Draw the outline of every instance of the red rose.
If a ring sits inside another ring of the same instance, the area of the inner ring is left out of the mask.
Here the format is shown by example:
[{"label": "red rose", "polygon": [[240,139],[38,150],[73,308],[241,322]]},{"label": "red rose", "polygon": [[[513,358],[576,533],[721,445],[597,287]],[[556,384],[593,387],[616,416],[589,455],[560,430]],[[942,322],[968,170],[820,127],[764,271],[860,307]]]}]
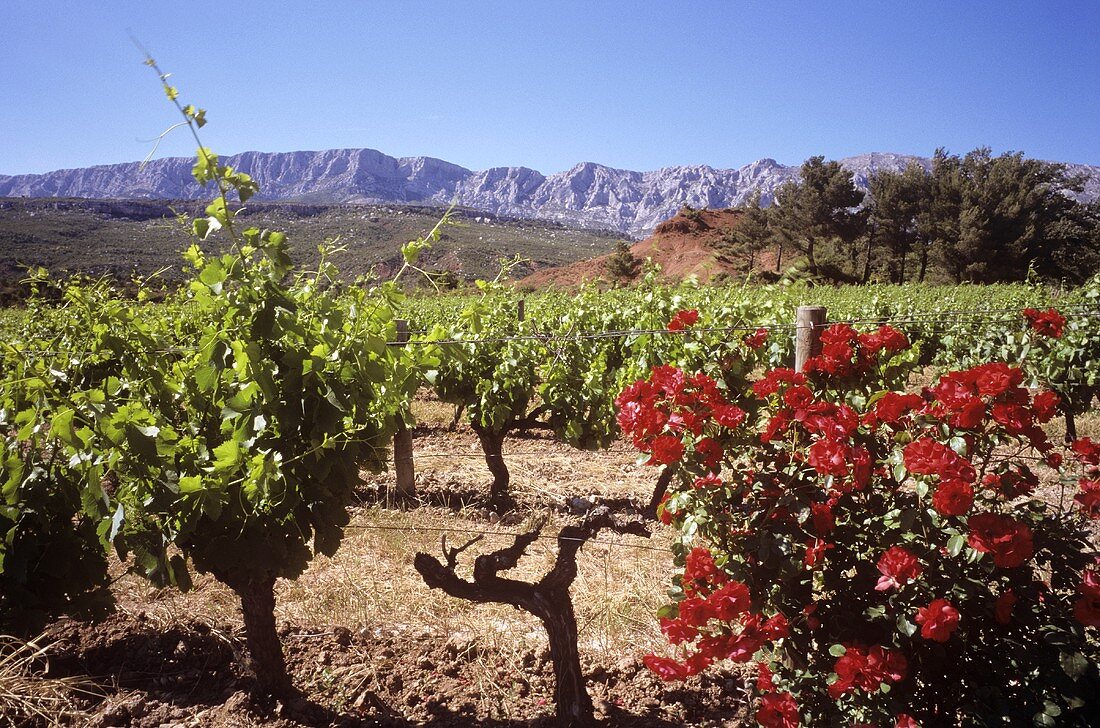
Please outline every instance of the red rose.
[{"label": "red rose", "polygon": [[677,619],[660,618],[659,622],[661,630],[671,644],[676,645],[694,640],[698,635],[698,629]]},{"label": "red rose", "polygon": [[1100,627],[1100,573],[1094,569],[1084,571],[1082,583],[1077,590],[1081,595],[1076,601],[1074,607],[1074,615],[1076,619],[1086,626]]},{"label": "red rose", "polygon": [[994,420],[1003,426],[1009,434],[1021,434],[1033,424],[1031,414],[1026,407],[1015,403],[998,402],[993,405],[991,414]]},{"label": "red rose", "polygon": [[978,394],[977,386],[970,372],[950,372],[941,377],[940,381],[930,390],[937,400],[950,410],[955,411],[970,402],[974,396]]},{"label": "red rose", "polygon": [[896,424],[902,416],[923,405],[924,401],[919,395],[913,394],[904,395],[893,392],[887,392],[875,403],[871,411],[864,416],[864,424],[873,428],[880,423],[887,424]]},{"label": "red rose", "polygon": [[1033,540],[1030,528],[1025,524],[1019,522],[1010,517],[989,513],[984,513],[971,516],[968,520],[969,529],[968,544],[978,552],[994,554],[994,565],[1004,568],[1014,568],[1021,565],[1030,558],[1033,552]]},{"label": "red rose", "polygon": [[776,640],[788,637],[790,633],[790,629],[789,620],[781,613],[777,613],[765,621],[760,628],[762,633],[770,640]]},{"label": "red rose", "polygon": [[1007,499],[1013,499],[1022,495],[1029,495],[1039,483],[1037,476],[1026,466],[1018,466],[1015,470],[1011,470],[1001,473],[988,473],[983,477],[982,484],[987,488],[994,490]]},{"label": "red rose", "polygon": [[755,716],[757,723],[764,728],[797,728],[800,724],[800,717],[797,704],[793,696],[789,693],[774,693],[763,696]]},{"label": "red rose", "polygon": [[835,518],[833,513],[832,506],[828,503],[815,503],[811,505],[812,517],[814,528],[819,536],[824,536],[831,532],[835,526]]},{"label": "red rose", "polygon": [[1058,395],[1052,391],[1048,390],[1044,390],[1036,395],[1033,400],[1033,407],[1036,415],[1036,419],[1041,423],[1045,423],[1051,420],[1056,414],[1061,401]]},{"label": "red rose", "polygon": [[730,428],[735,428],[741,425],[744,421],[746,416],[746,412],[737,406],[731,405],[721,405],[714,407],[713,414],[715,421],[722,426]]},{"label": "red rose", "polygon": [[888,325],[882,325],[877,333],[882,347],[891,352],[897,352],[905,350],[910,347],[910,343],[904,333]]},{"label": "red rose", "polygon": [[774,440],[778,436],[784,433],[790,425],[790,421],[785,411],[780,410],[777,414],[770,418],[766,424],[764,431],[760,434],[760,439],[762,443],[768,443]]},{"label": "red rose", "polygon": [[916,474],[927,475],[937,474],[941,469],[941,463],[950,451],[947,446],[929,438],[925,437],[913,441],[906,445],[903,451],[904,463],[908,471]]},{"label": "red rose", "polygon": [[670,435],[662,435],[653,439],[651,446],[651,456],[647,464],[651,465],[660,464],[669,464],[678,461],[683,456],[684,450],[684,446],[680,438]]},{"label": "red rose", "polygon": [[882,574],[875,588],[879,591],[884,591],[896,587],[900,587],[911,581],[915,580],[922,572],[922,568],[918,559],[910,552],[899,546],[893,546],[881,555],[878,564],[878,569]]},{"label": "red rose", "polygon": [[995,620],[1002,625],[1008,625],[1011,620],[1012,610],[1018,599],[1013,590],[1009,588],[999,596],[994,605],[994,610]]},{"label": "red rose", "polygon": [[932,499],[933,506],[938,513],[947,516],[957,516],[964,515],[972,506],[974,499],[973,489],[969,483],[959,480],[950,480],[940,483],[936,489]]},{"label": "red rose", "polygon": [[814,396],[810,389],[803,385],[797,385],[788,388],[784,393],[782,398],[784,403],[789,407],[796,409],[806,408],[814,403]]},{"label": "red rose", "polygon": [[778,392],[780,384],[805,384],[807,380],[804,374],[795,372],[788,368],[777,368],[768,372],[763,379],[759,380],[753,384],[754,395],[762,399]]},{"label": "red rose", "polygon": [[708,608],[712,610],[715,617],[722,621],[731,621],[749,609],[751,601],[748,587],[738,581],[729,581],[711,594],[707,599]]},{"label": "red rose", "polygon": [[765,693],[770,692],[775,689],[775,686],[772,672],[766,663],[760,662],[757,665],[758,673],[756,681],[756,687],[758,691]]},{"label": "red rose", "polygon": [[670,498],[670,494],[666,493],[662,498],[657,508],[659,520],[665,525],[671,525],[675,513],[669,506],[668,502]]},{"label": "red rose", "polygon": [[828,693],[835,699],[857,687],[870,693],[877,691],[885,680],[895,682],[904,679],[908,668],[907,661],[900,652],[889,650],[877,645],[867,649],[857,645],[846,644],[844,654],[836,660],[834,670],[838,678],[828,686]]},{"label": "red rose", "polygon": [[762,327],[757,329],[754,333],[744,337],[743,341],[745,345],[754,350],[762,347],[766,342],[768,335],[768,330]]},{"label": "red rose", "polygon": [[1087,437],[1077,439],[1073,442],[1071,448],[1077,460],[1083,464],[1096,466],[1100,464],[1100,442],[1095,442]]},{"label": "red rose", "polygon": [[695,451],[702,461],[703,465],[708,469],[712,469],[718,466],[724,454],[722,447],[716,441],[711,438],[703,438],[695,443]]},{"label": "red rose", "polygon": [[815,441],[810,447],[808,462],[819,474],[826,475],[842,476],[848,474],[848,459],[851,454],[850,445],[828,438]]},{"label": "red rose", "polygon": [[717,567],[710,551],[706,548],[696,546],[686,556],[683,579],[684,591],[690,595],[696,591],[696,584],[700,582],[705,585],[718,585],[726,583],[728,579],[726,573]]},{"label": "red rose", "polygon": [[986,409],[984,401],[979,397],[971,397],[960,406],[957,411],[950,419],[950,424],[956,428],[969,429],[975,429],[981,425],[985,417]]},{"label": "red rose", "polygon": [[957,629],[959,622],[959,613],[947,599],[935,599],[926,607],[919,608],[916,617],[917,623],[921,625],[921,636],[927,639],[943,643],[947,642],[952,634]]},{"label": "red rose", "polygon": [[1021,370],[1000,362],[991,362],[971,369],[969,373],[974,377],[974,381],[979,393],[983,395],[995,397],[1019,385],[1023,380],[1023,374]]},{"label": "red rose", "polygon": [[696,596],[692,596],[682,600],[678,605],[679,617],[680,621],[690,626],[696,627],[706,625],[710,619],[715,617],[714,611],[710,603],[702,598]]},{"label": "red rose", "polygon": [[913,718],[907,714],[899,714],[896,721],[895,728],[920,728],[920,724]]},{"label": "red rose", "polygon": [[698,310],[683,310],[676,313],[670,321],[667,327],[669,331],[681,331],[693,325],[698,321],[699,315]]},{"label": "red rose", "polygon": [[722,479],[717,475],[713,473],[707,473],[706,475],[696,478],[693,482],[693,488],[698,489],[708,488],[715,487],[713,488],[721,487],[723,483]]},{"label": "red rose", "polygon": [[644,665],[664,681],[682,680],[689,676],[689,673],[685,666],[671,659],[653,655],[647,655],[643,657]]},{"label": "red rose", "polygon": [[1074,497],[1074,501],[1080,505],[1082,511],[1087,514],[1090,518],[1100,518],[1100,480],[1091,480],[1083,478],[1079,480],[1080,492]]},{"label": "red rose", "polygon": [[824,556],[826,551],[834,548],[833,544],[828,543],[821,539],[817,539],[808,543],[806,551],[803,558],[803,563],[807,568],[811,568],[819,562]]},{"label": "red rose", "polygon": [[1056,338],[1061,338],[1067,320],[1054,307],[1042,312],[1034,308],[1025,308],[1022,313],[1029,323],[1032,329],[1041,335]]}]

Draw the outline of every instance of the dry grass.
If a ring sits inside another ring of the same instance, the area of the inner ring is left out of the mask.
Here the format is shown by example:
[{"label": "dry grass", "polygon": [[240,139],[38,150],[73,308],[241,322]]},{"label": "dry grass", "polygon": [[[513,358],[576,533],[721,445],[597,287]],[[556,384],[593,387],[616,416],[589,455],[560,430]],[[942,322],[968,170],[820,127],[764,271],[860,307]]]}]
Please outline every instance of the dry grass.
[{"label": "dry grass", "polygon": [[85,716],[76,699],[81,693],[89,694],[91,686],[85,681],[72,678],[48,678],[44,676],[47,655],[51,645],[0,635],[0,725],[23,726],[35,725],[52,726],[70,725]]},{"label": "dry grass", "polygon": [[[512,544],[512,534],[525,530],[526,523],[489,521],[476,496],[486,493],[489,477],[476,437],[462,429],[454,434],[433,429],[419,433],[414,442],[418,486],[472,494],[470,505],[452,510],[428,506],[403,511],[374,505],[355,512],[340,549],[333,558],[317,557],[298,581],[281,581],[277,587],[277,620],[304,626],[340,625],[382,636],[444,635],[460,649],[475,648],[478,660],[518,664],[524,654],[546,650],[546,635],[537,618],[504,605],[474,605],[427,588],[411,564],[416,551],[439,555],[442,535],[453,545],[463,543],[475,534],[486,533],[485,538],[462,555],[459,574],[467,576],[476,555]],[[582,655],[605,665],[639,657],[664,645],[653,613],[664,602],[671,567],[670,531],[661,530],[651,539],[604,533],[580,550],[577,576],[571,591],[578,621]],[[621,446],[598,453],[581,452],[545,438],[510,439],[504,451],[513,476],[513,489],[532,517],[543,513],[549,517],[541,538],[528,549],[528,555],[508,577],[535,581],[551,568],[556,553],[555,536],[565,517],[549,506],[563,501],[565,495],[592,494],[648,500],[657,472],[637,464],[635,454]],[[114,586],[121,608],[166,623],[196,619],[212,625],[240,622],[238,602],[232,591],[208,577],[199,576],[191,593],[152,589],[139,577],[123,574]],[[509,686],[485,684],[482,694],[497,696],[506,716]],[[453,416],[449,406],[438,404],[434,425]],[[387,483],[393,475],[367,476],[376,485]],[[425,423],[427,410],[416,414]]]}]

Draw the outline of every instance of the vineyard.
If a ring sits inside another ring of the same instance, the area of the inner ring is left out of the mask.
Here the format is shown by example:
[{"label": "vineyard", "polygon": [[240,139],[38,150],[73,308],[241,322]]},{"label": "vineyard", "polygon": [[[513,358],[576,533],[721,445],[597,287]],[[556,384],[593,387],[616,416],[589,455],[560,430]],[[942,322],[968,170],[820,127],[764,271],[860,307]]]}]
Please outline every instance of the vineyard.
[{"label": "vineyard", "polygon": [[[295,270],[282,232],[241,226],[233,211],[256,191],[255,183],[200,147],[193,175],[218,190],[205,215],[192,220],[186,284],[155,305],[145,289],[125,298],[105,282],[32,275],[29,306],[0,320],[0,429],[4,437],[0,534],[0,624],[3,632],[54,642],[54,648],[9,648],[5,662],[38,676],[38,685],[81,685],[65,698],[34,688],[2,705],[14,723],[78,722],[98,704],[100,724],[233,724],[198,715],[240,695],[253,721],[286,725],[519,724],[532,718],[581,727],[601,717],[614,725],[724,724],[754,719],[763,726],[835,725],[1096,724],[1100,603],[1094,519],[1100,512],[1095,397],[1100,388],[1100,278],[1061,292],[1037,286],[667,286],[649,276],[634,287],[524,296],[502,281],[479,282],[476,295],[409,298],[401,286],[446,223],[401,249],[405,266],[389,281],[347,286],[335,274],[340,250],[323,248],[314,270]],[[517,654],[526,674],[495,708],[463,703],[494,688],[469,682],[508,651],[509,631],[533,630],[546,652]],[[505,635],[417,633],[416,618],[432,611],[411,605],[494,614]],[[220,606],[208,622],[187,619],[194,605],[175,593],[215,594]],[[600,661],[631,642],[643,647],[645,671]],[[338,605],[307,593],[327,578],[352,582]],[[160,696],[157,710],[112,701],[137,687]],[[798,324],[803,305],[824,306],[824,324]],[[230,240],[229,253],[208,255],[203,245],[214,234]],[[339,575],[336,565],[350,548],[361,571]],[[202,110],[179,106],[193,130],[205,123]],[[608,615],[598,650],[586,631]],[[101,678],[125,670],[128,676],[112,688]],[[408,590],[403,600],[386,600],[399,583]]]}]

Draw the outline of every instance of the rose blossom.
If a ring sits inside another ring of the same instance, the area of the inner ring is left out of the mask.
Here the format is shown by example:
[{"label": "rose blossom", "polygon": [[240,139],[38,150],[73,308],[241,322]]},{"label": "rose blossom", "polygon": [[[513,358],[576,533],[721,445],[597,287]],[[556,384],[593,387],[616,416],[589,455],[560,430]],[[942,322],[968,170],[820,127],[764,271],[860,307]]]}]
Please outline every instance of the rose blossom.
[{"label": "rose blossom", "polygon": [[756,722],[765,728],[797,728],[800,724],[800,717],[797,704],[793,696],[787,692],[764,695],[761,699],[760,706],[755,715]]},{"label": "rose blossom", "polygon": [[1082,584],[1078,588],[1081,595],[1076,601],[1074,607],[1074,617],[1085,626],[1100,627],[1100,573],[1094,569],[1084,571]]},{"label": "rose blossom", "polygon": [[1043,311],[1033,308],[1025,308],[1022,312],[1033,330],[1042,335],[1054,338],[1061,338],[1067,320],[1054,308]]},{"label": "rose blossom", "polygon": [[959,625],[959,613],[949,601],[944,599],[935,599],[926,607],[919,608],[916,617],[917,623],[921,625],[921,636],[927,639],[943,643],[947,642]]},{"label": "rose blossom", "polygon": [[907,550],[899,546],[893,546],[882,554],[878,563],[878,569],[882,574],[875,588],[879,591],[884,591],[896,587],[900,587],[907,583],[916,579],[922,573],[922,568],[917,558]]},{"label": "rose blossom", "polygon": [[978,552],[994,554],[994,565],[1004,568],[1013,568],[1021,566],[1033,554],[1033,540],[1030,528],[1010,517],[989,513],[972,515],[968,520],[968,526],[971,532],[968,537],[968,544]]},{"label": "rose blossom", "polygon": [[945,516],[960,516],[965,514],[972,506],[974,499],[973,489],[969,483],[961,480],[949,480],[939,484],[933,495],[932,503],[936,511]]},{"label": "rose blossom", "polygon": [[698,310],[683,310],[676,313],[670,321],[667,327],[669,331],[681,331],[693,325],[698,321],[699,315]]}]

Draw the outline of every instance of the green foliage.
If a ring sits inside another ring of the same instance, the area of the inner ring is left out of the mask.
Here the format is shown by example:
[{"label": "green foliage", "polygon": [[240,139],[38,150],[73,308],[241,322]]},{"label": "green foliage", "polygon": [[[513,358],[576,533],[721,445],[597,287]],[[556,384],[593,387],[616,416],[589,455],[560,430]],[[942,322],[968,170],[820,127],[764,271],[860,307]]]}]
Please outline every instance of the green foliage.
[{"label": "green foliage", "polygon": [[618,281],[630,281],[637,277],[641,266],[641,261],[633,255],[629,244],[623,240],[616,241],[614,251],[605,263],[606,274],[612,279]]},{"label": "green foliage", "polygon": [[747,258],[744,268],[749,272],[753,271],[755,264],[755,257],[771,243],[773,235],[770,223],[771,215],[768,208],[762,207],[760,193],[756,192],[747,203],[739,208],[742,213],[741,217],[733,227],[723,236],[718,250],[725,260],[730,261]]},{"label": "green foliage", "polygon": [[[61,308],[29,316],[14,345],[5,350],[0,426],[5,438],[2,570],[5,620],[14,595],[32,616],[76,609],[85,593],[95,598],[105,584],[104,548],[113,548],[133,569],[157,584],[190,587],[190,566],[211,573],[241,595],[250,648],[262,686],[279,692],[289,685],[274,630],[272,588],[276,578],[297,578],[315,553],[332,554],[339,545],[360,468],[383,468],[389,440],[419,383],[421,368],[435,363],[432,346],[400,348],[387,345],[396,337],[393,310],[404,298],[395,281],[340,292],[328,247],[322,245],[315,271],[294,272],[285,233],[238,225],[237,207],[258,191],[253,179],[220,163],[216,154],[200,145],[194,170],[195,180],[216,186],[217,196],[189,226],[195,241],[187,251],[188,281],[161,306],[148,307],[144,288],[133,298],[120,298],[107,283],[72,279],[59,287],[37,273],[31,284],[42,295],[57,289]],[[180,108],[193,132],[204,117],[190,106]],[[200,246],[220,238],[224,252],[209,254]],[[431,244],[422,238],[406,245],[406,256]],[[164,82],[166,95],[179,106],[178,93]]]},{"label": "green foliage", "polygon": [[787,182],[775,193],[776,206],[771,218],[776,234],[807,257],[810,275],[819,275],[819,258],[827,245],[835,257],[853,260],[851,247],[864,231],[865,216],[857,207],[864,201],[864,194],[854,186],[851,172],[844,170],[837,161],[825,162],[824,157],[816,156],[809,159],[802,165],[799,182]]}]

